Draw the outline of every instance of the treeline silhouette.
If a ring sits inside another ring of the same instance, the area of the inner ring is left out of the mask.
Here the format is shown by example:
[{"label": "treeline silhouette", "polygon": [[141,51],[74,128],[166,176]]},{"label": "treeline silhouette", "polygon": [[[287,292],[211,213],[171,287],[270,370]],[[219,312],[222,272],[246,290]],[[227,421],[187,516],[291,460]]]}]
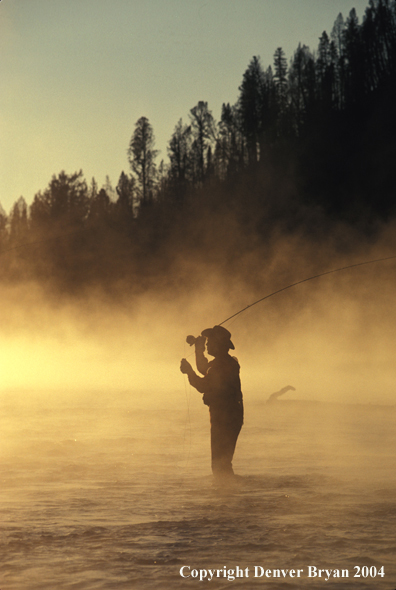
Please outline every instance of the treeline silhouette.
[{"label": "treeline silhouette", "polygon": [[168,143],[168,162],[157,163],[154,132],[147,118],[142,116],[136,123],[127,152],[131,173],[122,172],[114,190],[109,181],[100,190],[94,178],[89,185],[81,172],[54,175],[47,188],[36,194],[30,207],[21,197],[8,216],[0,213],[0,235],[2,258],[0,273],[3,281],[39,280],[68,291],[97,283],[110,289],[127,284],[137,290],[178,280],[194,284],[193,266],[183,266],[183,259],[235,270],[242,253],[253,253],[269,246],[271,235],[300,232],[318,241],[340,223],[363,236],[373,236],[378,226],[394,219],[396,198],[396,0],[370,0],[360,24],[353,8],[346,20],[339,14],[330,35],[324,30],[315,53],[301,43],[288,63],[282,48],[275,49],[273,66],[263,68],[259,57],[253,57],[243,75],[236,104],[223,104],[220,121],[216,122],[206,102],[200,101],[190,110],[187,121],[179,120]]}]

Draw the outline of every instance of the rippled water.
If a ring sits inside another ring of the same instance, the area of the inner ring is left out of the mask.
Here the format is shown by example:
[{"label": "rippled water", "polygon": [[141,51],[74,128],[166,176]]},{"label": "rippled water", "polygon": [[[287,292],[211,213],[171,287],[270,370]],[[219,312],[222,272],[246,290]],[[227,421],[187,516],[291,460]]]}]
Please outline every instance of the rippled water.
[{"label": "rippled water", "polygon": [[[132,400],[119,404],[115,396],[114,403],[101,407],[100,400],[70,404],[14,404],[8,399],[1,409],[1,590],[169,588],[205,587],[222,588],[396,588],[396,436],[394,407],[334,405],[284,401],[271,405],[246,403],[246,422],[239,440],[234,465],[239,476],[230,487],[215,486],[210,475],[207,409],[197,405],[189,409],[133,409]],[[255,565],[265,570],[302,568],[301,578],[254,578]],[[307,578],[308,565],[323,569],[348,569],[349,578]],[[182,578],[179,571],[185,565],[184,574],[218,568],[220,575],[209,582],[190,577]],[[223,576],[224,569],[233,570],[239,565],[245,576],[232,581]],[[365,566],[366,577],[354,578],[355,566]],[[369,576],[384,566],[385,576]]]}]

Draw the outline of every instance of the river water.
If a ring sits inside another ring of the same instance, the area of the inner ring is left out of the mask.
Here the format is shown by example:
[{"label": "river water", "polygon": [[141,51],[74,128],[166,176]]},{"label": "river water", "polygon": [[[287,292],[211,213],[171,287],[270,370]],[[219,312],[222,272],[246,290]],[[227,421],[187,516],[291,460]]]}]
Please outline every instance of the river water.
[{"label": "river water", "polygon": [[[283,401],[269,405],[245,400],[246,416],[233,464],[238,476],[232,485],[215,485],[210,474],[208,419],[207,410],[197,397],[188,397],[176,406],[158,408],[137,403],[133,393],[102,399],[100,394],[67,402],[67,395],[58,394],[38,402],[8,397],[1,404],[1,554],[0,590],[129,589],[217,588],[274,589],[365,588],[393,590],[396,586],[396,407]],[[203,578],[209,570],[218,570],[211,581]],[[332,572],[317,576],[321,568]],[[239,577],[233,578],[238,565]]]}]

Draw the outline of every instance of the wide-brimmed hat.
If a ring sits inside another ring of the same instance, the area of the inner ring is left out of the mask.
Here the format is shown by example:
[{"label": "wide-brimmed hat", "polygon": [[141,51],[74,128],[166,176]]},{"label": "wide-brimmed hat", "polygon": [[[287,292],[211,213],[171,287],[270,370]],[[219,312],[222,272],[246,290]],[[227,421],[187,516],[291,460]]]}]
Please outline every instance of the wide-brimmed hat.
[{"label": "wide-brimmed hat", "polygon": [[216,325],[212,328],[209,328],[202,331],[201,335],[207,338],[210,337],[215,338],[219,342],[223,344],[227,344],[230,349],[235,349],[235,347],[231,340],[231,334],[228,330],[221,326]]}]

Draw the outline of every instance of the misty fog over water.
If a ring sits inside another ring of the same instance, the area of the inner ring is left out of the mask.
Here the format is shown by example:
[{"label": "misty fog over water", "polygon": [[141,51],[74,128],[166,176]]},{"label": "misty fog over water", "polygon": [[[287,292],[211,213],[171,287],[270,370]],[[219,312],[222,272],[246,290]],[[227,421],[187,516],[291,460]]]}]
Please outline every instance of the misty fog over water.
[{"label": "misty fog over water", "polygon": [[[62,392],[53,392],[57,400],[15,406],[12,400],[1,405],[2,448],[1,531],[2,588],[12,590],[48,588],[176,588],[201,582],[180,577],[181,566],[199,569],[249,567],[250,577],[232,582],[239,588],[256,588],[265,581],[253,577],[255,565],[268,569],[302,569],[305,588],[323,588],[324,579],[307,578],[308,566],[348,570],[349,579],[330,578],[326,585],[336,589],[357,585],[361,588],[389,588],[395,577],[395,407],[287,401],[270,404],[251,400],[245,392],[246,418],[233,464],[238,477],[233,487],[214,486],[210,473],[207,413],[199,397],[187,392],[188,412],[182,395],[179,403],[157,408],[143,406],[142,394],[136,402],[136,393],[79,398],[70,404]],[[301,587],[302,580],[265,579],[272,588]],[[385,576],[354,578],[357,566],[371,568],[372,573],[384,566]],[[212,587],[223,588],[231,582],[222,578],[211,580]]]},{"label": "misty fog over water", "polygon": [[[5,289],[2,296],[12,314],[4,315],[1,343],[4,386],[1,399],[1,497],[2,589],[49,588],[162,588],[201,584],[197,579],[181,577],[180,569],[250,568],[249,579],[212,579],[211,586],[221,589],[231,583],[244,588],[256,588],[265,578],[253,578],[254,567],[302,569],[306,587],[344,588],[357,582],[361,588],[388,588],[395,578],[395,441],[393,291],[393,260],[317,278],[258,304],[228,323],[240,364],[246,416],[234,460],[236,484],[226,488],[213,484],[210,468],[209,424],[207,408],[179,371],[180,357],[192,355],[184,337],[220,321],[288,281],[287,266],[276,265],[271,284],[264,282],[257,290],[230,279],[206,273],[201,291],[179,291],[176,299],[155,291],[140,300],[112,302],[94,293],[87,300],[55,299],[33,284],[29,290]],[[308,567],[349,570],[349,580],[307,578]],[[265,580],[273,588],[301,587],[301,581],[289,578]],[[296,388],[273,404],[265,403],[271,394],[288,384]],[[385,572],[385,576],[354,578],[357,566]],[[312,274],[303,264],[298,278]]]}]

